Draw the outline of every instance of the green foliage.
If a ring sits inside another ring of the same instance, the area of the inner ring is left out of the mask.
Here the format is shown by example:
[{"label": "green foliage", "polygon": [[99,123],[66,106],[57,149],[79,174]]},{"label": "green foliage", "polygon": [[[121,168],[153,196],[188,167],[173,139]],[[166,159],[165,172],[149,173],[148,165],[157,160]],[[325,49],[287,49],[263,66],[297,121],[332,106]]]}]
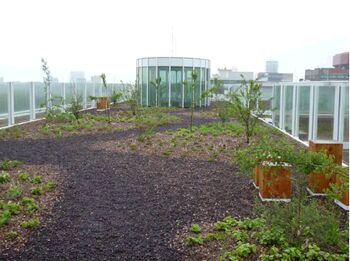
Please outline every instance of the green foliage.
[{"label": "green foliage", "polygon": [[126,102],[133,116],[139,117],[140,109],[140,103],[139,105],[140,97],[140,91],[137,87],[136,85],[135,85],[130,88],[129,93],[126,94],[127,98],[127,100]]},{"label": "green foliage", "polygon": [[156,107],[158,107],[159,103],[159,97],[158,99],[159,93],[159,91],[161,83],[161,77],[157,77],[154,81],[151,81],[152,86],[155,88],[156,98]]},{"label": "green foliage", "polygon": [[44,188],[44,190],[49,192],[54,190],[57,186],[57,184],[55,182],[49,181],[44,185],[43,190]]},{"label": "green foliage", "polygon": [[8,224],[8,223],[11,218],[11,212],[8,210],[4,210],[0,215],[0,227]]},{"label": "green foliage", "polygon": [[189,246],[202,245],[203,243],[203,238],[200,236],[196,237],[188,237],[186,242],[187,246]]},{"label": "green foliage", "polygon": [[21,211],[20,205],[19,205],[15,203],[8,202],[7,204],[3,204],[2,209],[6,211],[9,211],[11,215],[18,215]]},{"label": "green foliage", "polygon": [[247,175],[251,175],[254,168],[259,165],[264,161],[268,161],[274,164],[279,165],[287,163],[295,163],[296,159],[296,155],[294,147],[288,142],[281,140],[276,141],[268,137],[262,137],[262,138],[250,144],[244,149],[237,150],[234,155],[233,163],[240,165],[239,174]]},{"label": "green foliage", "polygon": [[41,195],[42,193],[42,189],[39,187],[33,187],[35,188],[31,188],[31,193],[34,195]]},{"label": "green foliage", "polygon": [[250,255],[253,254],[257,254],[257,246],[251,243],[241,243],[237,245],[237,246],[233,251],[229,251],[224,253],[223,257],[221,257],[221,260],[241,260],[238,258],[246,258]]},{"label": "green foliage", "polygon": [[267,228],[263,229],[260,231],[254,234],[254,236],[261,245],[286,245],[286,240],[284,236],[284,233],[282,229],[278,227],[272,227],[271,229]]},{"label": "green foliage", "polygon": [[26,197],[23,197],[21,201],[21,204],[27,207],[27,209],[26,209],[28,214],[30,215],[32,214],[39,209],[38,205],[36,204],[35,199]]},{"label": "green foliage", "polygon": [[7,232],[5,236],[6,238],[6,239],[10,240],[14,240],[18,238],[19,234],[15,231],[11,231]]},{"label": "green foliage", "polygon": [[70,104],[66,111],[72,114],[76,120],[80,119],[81,117],[81,112],[80,112],[83,108],[82,102],[82,98],[78,96],[75,94],[72,99],[71,98]]},{"label": "green foliage", "polygon": [[20,173],[18,177],[20,181],[21,181],[25,182],[29,180],[30,177],[28,173],[27,172],[24,172]]},{"label": "green foliage", "polygon": [[22,191],[16,186],[10,186],[10,187],[7,192],[7,197],[10,199],[15,199],[19,197],[22,193]]},{"label": "green foliage", "polygon": [[223,102],[217,102],[215,105],[215,110],[222,123],[223,123],[227,122],[231,117],[232,119],[234,115],[232,107],[230,103],[225,101],[221,101]]},{"label": "green foliage", "polygon": [[0,161],[0,170],[4,170],[6,171],[11,170],[21,165],[22,163],[21,161],[15,160],[2,160],[4,161]]},{"label": "green foliage", "polygon": [[[265,208],[263,208],[263,212],[270,227],[272,228],[270,233],[277,231],[276,237],[283,232],[288,243],[294,246],[298,246],[302,245],[306,242],[312,242],[322,247],[332,246],[342,250],[347,245],[348,239],[347,231],[341,231],[340,227],[339,218],[336,211],[334,211],[332,205],[326,206],[313,201],[309,203],[305,202],[298,202],[298,200],[293,200],[288,204],[272,204]],[[269,237],[269,232],[266,232],[264,237]]]},{"label": "green foliage", "polygon": [[0,139],[11,138],[17,139],[21,137],[21,130],[19,126],[14,126],[12,127],[0,130]]},{"label": "green foliage", "polygon": [[2,171],[0,175],[0,184],[6,183],[10,181],[10,176],[8,172]]},{"label": "green foliage", "polygon": [[198,76],[196,71],[194,69],[191,73],[191,83],[190,85],[187,81],[183,81],[184,88],[186,89],[190,89],[191,93],[191,103],[190,110],[191,108],[190,126],[190,130],[192,133],[193,129],[193,121],[194,109],[196,105],[195,96],[195,91],[196,83]]},{"label": "green foliage", "polygon": [[200,233],[201,231],[201,229],[199,225],[197,224],[193,224],[191,227],[191,232],[196,233]]},{"label": "green foliage", "polygon": [[116,105],[123,96],[123,93],[119,91],[113,91],[113,92],[110,98],[113,103],[113,105]]},{"label": "green foliage", "polygon": [[35,184],[41,184],[42,182],[42,177],[37,175],[33,177],[32,176],[31,182]]},{"label": "green foliage", "polygon": [[233,239],[237,242],[242,242],[248,238],[248,234],[246,232],[242,231],[233,231],[232,234]]},{"label": "green foliage", "polygon": [[258,122],[260,117],[264,116],[265,110],[263,107],[257,107],[258,101],[262,98],[261,86],[262,85],[253,80],[247,82],[242,75],[243,80],[241,86],[234,92],[228,94],[228,96],[231,106],[232,111],[234,116],[241,122],[245,129],[246,141],[248,145],[250,143],[250,139],[253,135]]},{"label": "green foliage", "polygon": [[22,228],[27,229],[32,229],[37,227],[41,224],[40,223],[39,219],[30,219],[30,220],[22,222],[21,225]]}]

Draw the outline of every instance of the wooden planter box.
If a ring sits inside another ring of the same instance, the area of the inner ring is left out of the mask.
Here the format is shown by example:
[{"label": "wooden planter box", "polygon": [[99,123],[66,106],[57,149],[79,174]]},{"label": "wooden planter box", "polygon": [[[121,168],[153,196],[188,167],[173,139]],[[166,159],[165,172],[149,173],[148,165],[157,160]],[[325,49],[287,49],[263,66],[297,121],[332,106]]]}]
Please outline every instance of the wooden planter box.
[{"label": "wooden planter box", "polygon": [[[349,190],[347,189],[346,191],[342,191],[340,196],[340,200],[335,200],[335,203],[341,207],[346,210],[349,210]],[[349,178],[350,177],[346,177],[338,175],[336,177],[336,185],[338,188],[342,188],[344,184]]]},{"label": "wooden planter box", "polygon": [[[334,162],[340,165],[342,164],[343,152],[343,144],[338,142],[329,141],[315,140],[309,140],[309,151],[319,152],[324,151],[329,155],[334,156]],[[311,195],[316,196],[322,195],[326,195],[324,190],[330,189],[330,184],[335,182],[335,176],[329,177],[324,173],[310,173],[308,179],[308,187],[307,189]]]},{"label": "wooden planter box", "polygon": [[261,169],[260,166],[256,166],[253,171],[253,184],[256,189],[259,189],[259,174],[261,170],[259,169]]},{"label": "wooden planter box", "polygon": [[96,106],[97,110],[106,110],[108,107],[108,97],[100,97],[97,101]]},{"label": "wooden planter box", "polygon": [[291,198],[292,194],[292,190],[291,171],[292,169],[290,165],[282,163],[278,165],[270,162],[263,162],[259,172],[259,195],[262,201],[282,201],[289,202]]}]

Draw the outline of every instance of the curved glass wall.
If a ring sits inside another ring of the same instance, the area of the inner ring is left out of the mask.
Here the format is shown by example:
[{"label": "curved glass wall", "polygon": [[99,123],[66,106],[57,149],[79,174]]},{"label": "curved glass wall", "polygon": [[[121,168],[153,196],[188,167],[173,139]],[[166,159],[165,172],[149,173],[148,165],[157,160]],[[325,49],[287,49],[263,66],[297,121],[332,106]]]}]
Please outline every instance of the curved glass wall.
[{"label": "curved glass wall", "polygon": [[[208,97],[202,98],[202,94],[208,90],[210,81],[210,61],[205,59],[193,58],[171,57],[154,57],[150,58],[142,58],[137,60],[137,66],[136,70],[138,82],[138,87],[140,91],[140,103],[144,106],[156,106],[157,102],[159,106],[191,107],[192,95],[191,87],[192,81],[192,71],[196,71],[197,77],[195,84],[194,93],[195,106],[199,107],[208,105]],[[161,80],[158,90],[152,83],[157,79],[155,78],[160,78]],[[185,80],[188,84],[184,84]]]}]

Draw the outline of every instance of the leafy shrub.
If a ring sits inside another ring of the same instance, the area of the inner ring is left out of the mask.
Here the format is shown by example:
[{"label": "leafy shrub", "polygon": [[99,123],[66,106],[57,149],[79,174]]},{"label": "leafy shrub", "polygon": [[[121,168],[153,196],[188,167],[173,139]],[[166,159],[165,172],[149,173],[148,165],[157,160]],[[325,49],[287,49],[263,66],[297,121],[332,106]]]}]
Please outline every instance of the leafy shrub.
[{"label": "leafy shrub", "polygon": [[23,197],[21,201],[21,204],[27,207],[27,209],[26,209],[29,215],[33,214],[36,210],[37,211],[39,207],[38,206],[35,201],[35,199],[26,197]]},{"label": "leafy shrub", "polygon": [[44,185],[44,190],[47,191],[53,191],[57,186],[57,184],[55,182],[49,181]]},{"label": "leafy shrub", "polygon": [[236,248],[232,251],[227,252],[223,254],[224,259],[232,260],[236,260],[239,258],[246,258],[251,254],[257,254],[257,249],[256,245],[249,243],[240,243],[242,244],[238,244]]},{"label": "leafy shrub", "polygon": [[39,219],[30,219],[30,220],[22,222],[21,225],[22,228],[27,229],[32,229],[37,227],[41,224],[40,223]]},{"label": "leafy shrub", "polygon": [[20,205],[17,205],[19,204],[8,202],[10,203],[4,204],[2,205],[2,209],[7,210],[9,211],[11,215],[17,215],[19,214],[21,210]]},{"label": "leafy shrub", "polygon": [[7,232],[5,237],[10,240],[14,240],[18,238],[19,235],[18,234],[16,231],[10,231],[8,232]]},{"label": "leafy shrub", "polygon": [[196,233],[200,233],[201,231],[201,229],[199,225],[197,224],[193,224],[191,227],[191,232]]},{"label": "leafy shrub", "polygon": [[18,198],[21,194],[22,193],[20,189],[16,186],[12,186],[8,189],[7,193],[7,197],[10,199],[14,199]]},{"label": "leafy shrub", "polygon": [[2,160],[4,161],[0,161],[0,170],[4,170],[6,171],[11,170],[17,167],[22,164],[22,162],[17,160]]},{"label": "leafy shrub", "polygon": [[8,210],[4,210],[0,215],[0,227],[8,224],[8,223],[11,218],[11,212]]},{"label": "leafy shrub", "polygon": [[31,188],[31,193],[34,195],[41,195],[42,193],[42,189],[39,187],[33,187],[35,188]]},{"label": "leafy shrub", "polygon": [[27,172],[23,172],[19,174],[19,180],[24,182],[28,181],[30,176],[29,175]]},{"label": "leafy shrub", "polygon": [[200,235],[199,237],[188,237],[186,243],[189,246],[202,245],[203,243],[203,239]]},{"label": "leafy shrub", "polygon": [[37,184],[41,184],[42,182],[42,177],[37,175],[33,177],[31,181],[33,182],[31,183]]},{"label": "leafy shrub", "polygon": [[6,172],[2,171],[0,175],[0,184],[6,183],[10,181],[10,177],[8,172]]}]

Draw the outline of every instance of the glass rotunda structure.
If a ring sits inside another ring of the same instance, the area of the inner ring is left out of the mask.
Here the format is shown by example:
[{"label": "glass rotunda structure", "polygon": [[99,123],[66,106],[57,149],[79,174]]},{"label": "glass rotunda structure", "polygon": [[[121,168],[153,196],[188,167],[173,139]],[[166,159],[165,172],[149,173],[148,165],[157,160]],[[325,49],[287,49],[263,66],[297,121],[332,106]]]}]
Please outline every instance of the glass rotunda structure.
[{"label": "glass rotunda structure", "polygon": [[[137,85],[140,91],[140,103],[144,106],[156,106],[156,88],[151,82],[155,81],[158,76],[161,80],[158,90],[158,106],[190,107],[192,98],[191,84],[192,80],[192,71],[197,72],[197,80],[196,80],[194,97],[196,106],[203,107],[209,105],[208,97],[201,98],[202,94],[209,88],[210,80],[210,60],[197,58],[177,57],[150,57],[137,59],[136,65],[137,81]],[[188,86],[182,83],[188,81]]]}]

